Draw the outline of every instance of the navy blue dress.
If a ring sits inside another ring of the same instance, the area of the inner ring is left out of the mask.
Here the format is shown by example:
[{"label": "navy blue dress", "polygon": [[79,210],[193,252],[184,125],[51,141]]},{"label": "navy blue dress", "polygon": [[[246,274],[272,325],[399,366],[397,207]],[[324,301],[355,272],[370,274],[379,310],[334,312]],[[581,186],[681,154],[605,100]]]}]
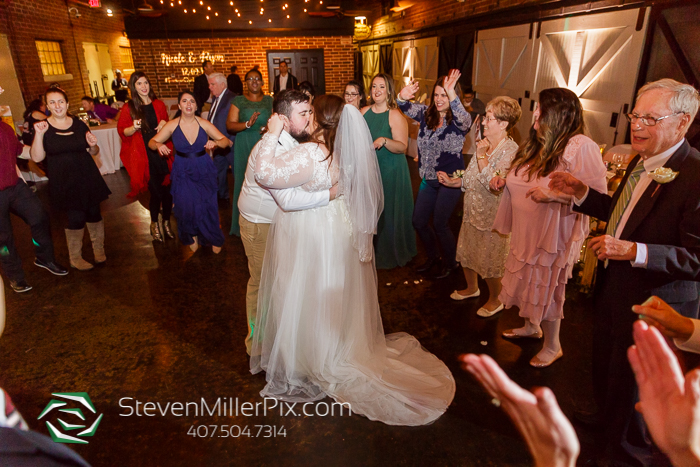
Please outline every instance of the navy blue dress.
[{"label": "navy blue dress", "polygon": [[178,234],[183,244],[188,245],[194,243],[194,236],[198,237],[198,242],[203,245],[223,246],[225,238],[220,226],[217,199],[217,171],[210,156],[206,152],[204,147],[208,140],[207,134],[200,126],[198,134],[194,144],[190,144],[181,129],[179,123],[172,135],[172,140],[176,153],[171,172],[172,193],[174,205],[173,211],[177,220]]}]

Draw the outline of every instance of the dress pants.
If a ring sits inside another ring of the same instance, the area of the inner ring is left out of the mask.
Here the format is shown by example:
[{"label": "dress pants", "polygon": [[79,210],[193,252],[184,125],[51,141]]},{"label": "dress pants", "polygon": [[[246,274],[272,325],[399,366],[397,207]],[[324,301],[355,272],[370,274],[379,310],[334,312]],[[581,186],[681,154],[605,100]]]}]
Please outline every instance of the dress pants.
[{"label": "dress pants", "polygon": [[31,191],[24,181],[20,180],[16,185],[0,190],[0,264],[7,277],[13,281],[20,281],[25,279],[24,272],[14,242],[10,213],[15,214],[30,226],[33,241],[36,247],[36,257],[45,262],[54,262],[54,252],[50,229],[49,216],[35,193]]},{"label": "dress pants", "polygon": [[260,285],[262,268],[266,245],[270,224],[260,223],[253,223],[247,220],[241,215],[239,218],[241,237],[246,255],[248,259],[250,278],[247,285],[246,301],[246,305],[248,328],[248,333],[245,342],[247,352],[250,356],[252,344],[253,329],[256,321],[257,311],[258,293]]},{"label": "dress pants", "polygon": [[[456,260],[456,239],[448,224],[449,219],[462,194],[461,189],[445,187],[436,180],[422,180],[415,204],[413,216],[413,224],[426,250],[429,259],[437,259],[440,255],[438,243],[442,252],[442,262],[444,267],[454,267]],[[430,223],[431,216],[433,220],[432,227]]]},{"label": "dress pants", "polygon": [[229,167],[233,167],[233,151],[231,151],[225,155],[214,155],[213,161],[217,171],[218,190],[217,195],[218,199],[223,200],[227,200],[230,198],[227,180],[228,180],[228,176],[227,172]]}]

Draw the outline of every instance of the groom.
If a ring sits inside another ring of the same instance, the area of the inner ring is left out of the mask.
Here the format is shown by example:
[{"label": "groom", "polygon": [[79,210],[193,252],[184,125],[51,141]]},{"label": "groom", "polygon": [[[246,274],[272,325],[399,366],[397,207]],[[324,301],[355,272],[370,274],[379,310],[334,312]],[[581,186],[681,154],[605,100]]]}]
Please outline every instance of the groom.
[{"label": "groom", "polygon": [[[257,304],[263,261],[269,228],[277,210],[296,211],[325,206],[336,196],[336,187],[321,192],[307,192],[299,187],[279,190],[270,190],[261,186],[255,181],[254,169],[260,142],[251,151],[238,204],[240,215],[239,221],[241,230],[241,236],[248,261],[250,276],[247,287],[246,302],[248,332],[245,342],[247,354],[251,352],[253,329],[256,320]],[[309,138],[309,130],[313,112],[307,95],[297,90],[286,90],[276,95],[273,105],[273,111],[283,117],[284,125],[276,151],[276,157],[289,151]]]}]

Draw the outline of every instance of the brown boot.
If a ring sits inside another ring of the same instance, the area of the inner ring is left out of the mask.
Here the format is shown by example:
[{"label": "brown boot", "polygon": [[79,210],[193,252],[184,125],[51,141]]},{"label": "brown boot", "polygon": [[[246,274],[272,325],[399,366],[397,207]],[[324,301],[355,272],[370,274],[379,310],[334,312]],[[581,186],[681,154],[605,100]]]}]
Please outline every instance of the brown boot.
[{"label": "brown boot", "polygon": [[82,257],[82,248],[84,232],[84,228],[75,230],[71,229],[65,229],[65,231],[69,253],[70,263],[71,266],[79,270],[84,271],[92,269],[93,265],[86,261]]},{"label": "brown boot", "polygon": [[164,241],[163,236],[161,233],[159,222],[151,222],[150,227],[150,232],[152,236],[152,237],[155,241],[162,242]]},{"label": "brown boot", "polygon": [[106,257],[104,249],[104,220],[94,223],[86,223],[89,232],[93,247],[95,262],[98,264],[106,262]]}]

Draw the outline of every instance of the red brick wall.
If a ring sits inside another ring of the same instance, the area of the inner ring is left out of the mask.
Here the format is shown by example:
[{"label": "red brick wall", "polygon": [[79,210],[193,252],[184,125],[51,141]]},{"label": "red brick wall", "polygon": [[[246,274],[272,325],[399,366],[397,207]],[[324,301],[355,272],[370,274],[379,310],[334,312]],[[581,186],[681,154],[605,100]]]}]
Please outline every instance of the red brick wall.
[{"label": "red brick wall", "polygon": [[[324,49],[324,68],[327,93],[341,94],[344,90],[344,84],[353,77],[353,46],[351,36],[333,36],[303,37],[259,37],[237,38],[195,39],[131,39],[132,52],[136,69],[145,71],[149,77],[157,94],[161,97],[176,97],[180,90],[193,87],[190,81],[166,82],[166,78],[178,80],[187,79],[192,80],[195,76],[183,76],[182,68],[186,68],[195,73],[202,73],[197,68],[201,67],[200,53],[205,52],[223,57],[223,62],[214,62],[215,70],[228,75],[231,66],[235,64],[242,79],[246,71],[258,64],[264,79],[264,91],[269,92],[268,85],[267,50],[315,49]],[[192,51],[195,57],[191,63],[165,65],[160,58],[162,53],[177,56],[179,52],[185,56]]]},{"label": "red brick wall", "polygon": [[[129,40],[123,35],[124,25],[123,18],[118,15],[109,18],[103,9],[91,9],[84,4],[69,2],[62,0],[43,0],[29,1],[11,0],[7,2],[0,2],[0,33],[7,34],[19,83],[26,103],[40,96],[45,90],[49,83],[45,82],[34,40],[54,40],[60,42],[66,73],[74,75],[72,80],[60,82],[61,87],[67,92],[73,105],[79,105],[79,97],[89,93],[88,79],[83,50],[83,42],[91,42],[108,44],[113,68],[122,68],[119,46],[129,46]],[[82,17],[76,18],[68,13],[68,7],[77,7]]]}]

